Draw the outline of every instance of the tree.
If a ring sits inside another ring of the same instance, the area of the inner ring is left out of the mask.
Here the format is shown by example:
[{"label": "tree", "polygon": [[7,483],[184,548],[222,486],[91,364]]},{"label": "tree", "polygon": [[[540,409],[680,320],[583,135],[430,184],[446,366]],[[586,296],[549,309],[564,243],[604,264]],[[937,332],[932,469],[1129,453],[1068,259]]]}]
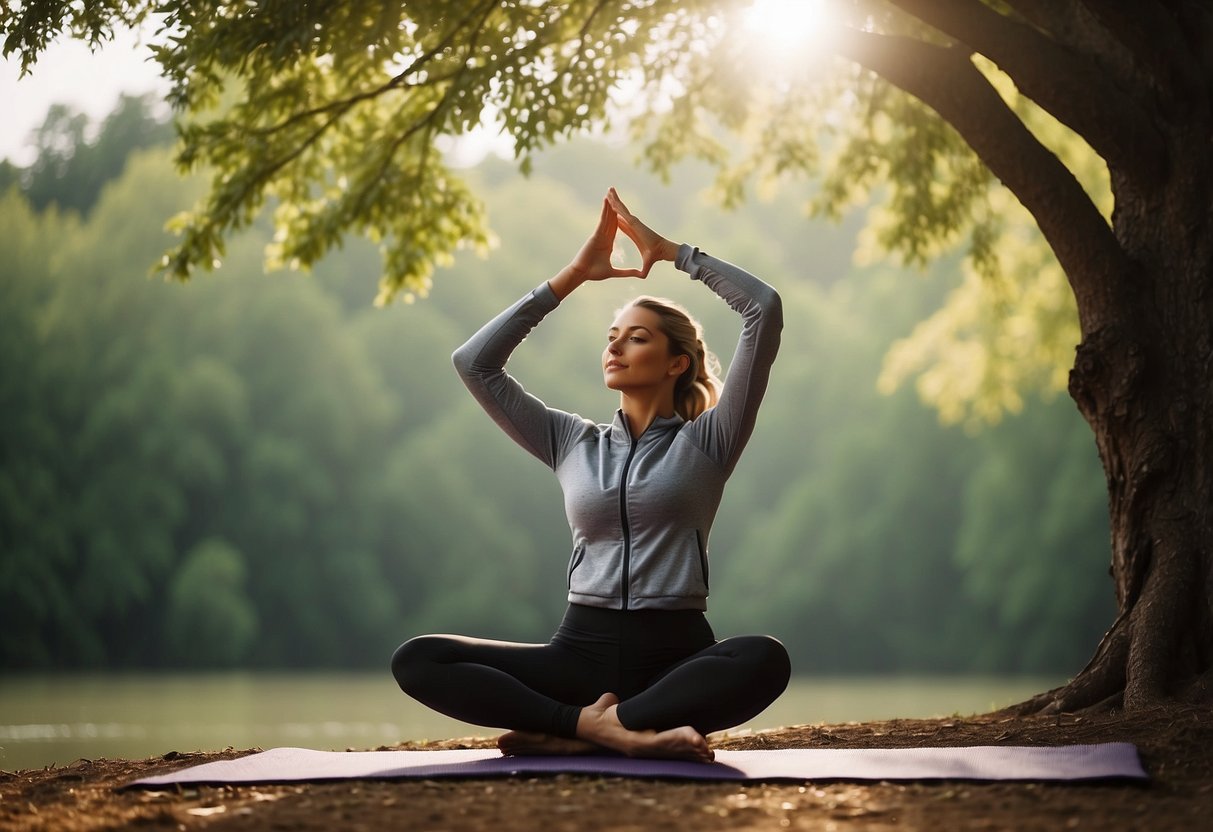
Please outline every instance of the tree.
[{"label": "tree", "polygon": [[165,144],[172,138],[172,130],[166,119],[155,117],[152,112],[155,103],[150,95],[136,96],[122,95],[114,112],[102,122],[94,139],[86,136],[88,117],[62,104],[52,105],[45,121],[34,133],[34,142],[38,154],[33,164],[23,173],[24,189],[32,205],[39,209],[54,203],[63,211],[72,210],[87,214],[96,202],[104,185],[120,175],[131,150]]},{"label": "tree", "polygon": [[239,662],[257,635],[256,613],[245,592],[246,568],[240,552],[221,539],[210,539],[197,544],[186,556],[170,583],[166,627],[166,637],[179,661],[191,667],[231,666]]},{"label": "tree", "polygon": [[[967,240],[976,270],[1013,303],[1031,287],[998,284],[999,188],[1006,188],[1031,215],[1064,273],[1076,307],[1078,347],[1067,388],[1093,431],[1109,489],[1112,568],[1120,612],[1086,668],[1067,685],[1036,698],[1028,707],[1069,710],[1110,702],[1134,709],[1176,697],[1209,699],[1213,677],[1213,527],[1211,362],[1213,358],[1213,161],[1210,156],[1213,9],[1194,0],[854,0],[827,41],[844,63],[781,76],[759,76],[746,56],[769,52],[742,41],[736,5],[722,0],[596,0],[306,4],[274,0],[265,3],[173,2],[159,5],[166,37],[157,49],[181,128],[180,164],[209,171],[212,188],[197,208],[178,219],[181,240],[161,264],[178,277],[219,262],[225,235],[245,225],[271,200],[279,233],[268,257],[273,263],[308,266],[350,231],[380,240],[386,268],[380,298],[426,290],[432,269],[460,245],[483,246],[488,239],[475,195],[442,163],[441,145],[495,111],[523,161],[548,142],[612,122],[611,96],[624,86],[648,89],[647,158],[659,171],[689,154],[717,163],[725,200],[738,200],[754,177],[823,173],[820,210],[835,210],[857,193],[887,185],[887,221],[876,230],[883,245],[922,263],[948,244]],[[146,18],[153,4],[132,0],[102,4],[38,3],[0,12],[6,54],[18,52],[27,70],[48,41],[64,29],[98,43],[114,24]],[[1097,186],[1079,180],[1090,159],[1102,160],[1114,208],[1105,216]],[[730,155],[718,129],[741,136],[741,157]]]}]

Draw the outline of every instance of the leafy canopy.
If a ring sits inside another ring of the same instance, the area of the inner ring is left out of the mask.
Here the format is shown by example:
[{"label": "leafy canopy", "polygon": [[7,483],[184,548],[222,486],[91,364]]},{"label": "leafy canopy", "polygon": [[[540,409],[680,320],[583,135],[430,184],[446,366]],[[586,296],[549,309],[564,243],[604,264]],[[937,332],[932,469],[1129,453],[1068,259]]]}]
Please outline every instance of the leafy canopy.
[{"label": "leafy canopy", "polygon": [[[384,266],[377,303],[427,292],[435,265],[447,265],[460,247],[485,251],[492,241],[481,202],[443,157],[452,140],[494,119],[508,134],[525,171],[534,152],[572,134],[629,126],[649,166],[662,175],[686,157],[709,161],[717,168],[716,192],[726,206],[739,204],[750,190],[801,176],[820,180],[810,211],[835,216],[877,199],[868,234],[869,247],[922,266],[958,246],[966,247],[971,274],[943,309],[890,355],[881,384],[891,387],[918,373],[919,391],[949,419],[990,420],[1019,405],[1023,386],[1058,390],[1077,334],[1072,301],[1030,219],[953,129],[924,104],[869,72],[816,48],[777,50],[744,23],[749,3],[736,0],[486,0],[320,3],[111,0],[102,3],[34,2],[0,12],[5,54],[18,53],[27,71],[46,44],[64,31],[100,44],[114,28],[156,16],[155,55],[172,86],[170,100],[178,113],[180,167],[208,174],[211,186],[195,208],[172,219],[179,239],[158,265],[179,280],[222,263],[226,239],[271,205],[275,233],[266,258],[269,267],[308,268],[353,233],[377,242]],[[993,66],[978,59],[980,68],[1042,140],[1080,160],[1078,168],[1096,195],[1106,194],[1106,172],[1085,145],[1026,101]],[[942,36],[884,2],[835,3],[828,23],[939,42]]]}]

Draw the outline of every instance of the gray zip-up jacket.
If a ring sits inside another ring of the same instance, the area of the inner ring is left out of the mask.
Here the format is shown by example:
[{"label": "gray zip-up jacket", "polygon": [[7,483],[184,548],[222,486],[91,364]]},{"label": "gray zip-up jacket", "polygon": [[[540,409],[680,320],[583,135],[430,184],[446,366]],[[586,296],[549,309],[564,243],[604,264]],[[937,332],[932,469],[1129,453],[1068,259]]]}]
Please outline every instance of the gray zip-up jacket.
[{"label": "gray zip-up jacket", "polygon": [[741,314],[744,326],[717,405],[688,423],[678,416],[656,419],[640,437],[633,439],[620,411],[610,424],[600,424],[545,405],[505,372],[504,365],[514,349],[559,302],[546,281],[483,327],[452,355],[454,363],[466,386],[496,423],[521,446],[554,470],[562,487],[574,544],[568,565],[569,602],[613,609],[705,609],[708,592],[708,538],[726,483],[751,433],[779,344],[782,321],[781,300],[774,289],[748,272],[684,244],[678,251],[675,266],[709,287]]}]

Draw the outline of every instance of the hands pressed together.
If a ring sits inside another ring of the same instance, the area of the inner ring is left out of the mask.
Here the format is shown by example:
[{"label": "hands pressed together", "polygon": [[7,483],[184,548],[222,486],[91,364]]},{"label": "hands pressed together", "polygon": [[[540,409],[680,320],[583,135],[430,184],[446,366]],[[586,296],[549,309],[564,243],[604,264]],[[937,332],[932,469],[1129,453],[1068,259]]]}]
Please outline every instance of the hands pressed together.
[{"label": "hands pressed together", "polygon": [[[568,265],[548,283],[561,300],[583,282],[603,280],[618,277],[631,277],[646,278],[653,265],[662,260],[674,260],[678,249],[676,244],[656,233],[631,213],[612,187],[603,200],[602,209],[597,227]],[[619,229],[633,241],[641,257],[641,268],[616,268],[611,259]]]}]

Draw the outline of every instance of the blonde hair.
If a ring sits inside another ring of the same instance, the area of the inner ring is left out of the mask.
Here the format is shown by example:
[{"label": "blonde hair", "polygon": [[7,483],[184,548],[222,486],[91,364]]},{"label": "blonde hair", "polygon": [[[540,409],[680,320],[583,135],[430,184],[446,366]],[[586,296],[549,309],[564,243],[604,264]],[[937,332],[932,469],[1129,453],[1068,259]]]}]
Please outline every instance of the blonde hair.
[{"label": "blonde hair", "polygon": [[689,359],[689,366],[676,381],[674,390],[675,410],[683,419],[690,421],[717,404],[723,386],[719,375],[721,368],[717,357],[705,347],[701,325],[683,306],[669,299],[647,296],[640,296],[631,301],[628,306],[644,308],[659,315],[661,331],[667,336],[671,356],[686,355]]}]

